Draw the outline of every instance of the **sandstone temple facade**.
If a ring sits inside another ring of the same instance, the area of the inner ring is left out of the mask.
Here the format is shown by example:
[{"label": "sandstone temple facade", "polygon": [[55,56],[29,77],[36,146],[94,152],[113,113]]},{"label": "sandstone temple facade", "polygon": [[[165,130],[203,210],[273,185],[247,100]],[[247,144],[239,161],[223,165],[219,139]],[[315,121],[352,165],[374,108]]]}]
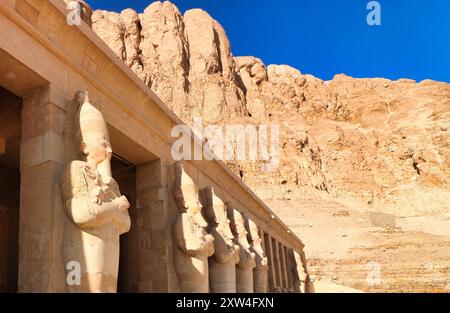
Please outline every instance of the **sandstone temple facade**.
[{"label": "sandstone temple facade", "polygon": [[62,0],[0,0],[0,292],[308,292],[308,278],[302,241],[237,177],[221,161],[174,161],[171,155],[172,128],[183,123],[110,49],[92,30],[83,19],[80,25],[68,25],[66,3]]}]

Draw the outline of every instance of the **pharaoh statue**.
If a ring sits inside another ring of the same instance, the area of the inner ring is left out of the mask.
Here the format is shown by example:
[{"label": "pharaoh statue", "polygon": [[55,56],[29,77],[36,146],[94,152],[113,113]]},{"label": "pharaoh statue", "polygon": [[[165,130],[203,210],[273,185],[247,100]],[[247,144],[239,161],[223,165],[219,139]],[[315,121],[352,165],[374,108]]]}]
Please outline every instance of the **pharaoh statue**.
[{"label": "pharaoh statue", "polygon": [[128,213],[129,203],[125,196],[121,195],[116,181],[112,178],[110,164],[112,152],[106,123],[101,112],[90,103],[87,92],[77,92],[73,107],[68,108],[65,128],[66,164],[62,177],[61,186],[64,209],[66,217],[64,226],[63,249],[62,253],[65,268],[70,271],[67,275],[66,281],[70,292],[116,292],[119,263],[119,239],[120,235],[129,231],[130,227],[130,218]]},{"label": "pharaoh statue", "polygon": [[251,251],[251,247],[247,237],[248,233],[245,227],[245,220],[242,214],[232,206],[230,202],[227,202],[227,208],[228,216],[231,222],[231,227],[235,242],[239,245],[239,261],[236,267],[236,289],[237,293],[253,293],[254,289],[253,282],[253,270],[256,265],[255,258],[255,253]]},{"label": "pharaoh statue", "polygon": [[268,260],[263,250],[262,241],[259,228],[253,220],[247,218],[247,223],[249,231],[251,245],[252,249],[255,254],[256,258],[256,266],[253,271],[254,291],[256,293],[268,293]]},{"label": "pharaoh statue", "polygon": [[299,285],[299,275],[293,249],[286,249],[286,269],[287,273],[288,285],[287,292],[292,293],[296,293],[300,292]]},{"label": "pharaoh statue", "polygon": [[295,277],[294,283],[295,285],[295,289],[300,292],[303,293],[309,292],[308,289],[309,277],[306,270],[304,261],[304,257],[302,255],[295,251],[293,251],[294,256],[294,260],[296,265],[298,275],[299,276]]},{"label": "pharaoh statue", "polygon": [[175,172],[175,183],[173,187],[173,195],[177,205],[179,213],[174,226],[175,245],[174,258],[175,268],[181,292],[192,293],[205,293],[209,292],[209,282],[208,259],[214,252],[214,238],[206,230],[208,225],[202,214],[202,207],[199,200],[199,194],[198,189],[191,177],[185,172],[181,161],[174,164]]},{"label": "pharaoh statue", "polygon": [[225,205],[221,199],[217,197],[212,187],[206,187],[201,192],[201,201],[205,212],[205,216],[208,223],[208,231],[214,238],[214,255],[209,259],[210,283],[210,288],[213,293],[236,293],[236,265],[239,260],[239,246],[234,243],[234,237],[230,228],[230,221],[227,216],[227,210]]}]

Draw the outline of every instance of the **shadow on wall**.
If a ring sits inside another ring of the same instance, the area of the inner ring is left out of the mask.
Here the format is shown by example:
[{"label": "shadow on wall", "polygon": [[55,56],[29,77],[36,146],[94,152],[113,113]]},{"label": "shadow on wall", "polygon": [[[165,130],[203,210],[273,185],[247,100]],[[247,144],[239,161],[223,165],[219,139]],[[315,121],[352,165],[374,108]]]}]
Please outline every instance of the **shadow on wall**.
[{"label": "shadow on wall", "polygon": [[0,87],[0,293],[5,292],[17,292],[18,286],[18,243],[19,221],[20,195],[20,158],[21,136],[21,116],[22,100],[2,87]]}]

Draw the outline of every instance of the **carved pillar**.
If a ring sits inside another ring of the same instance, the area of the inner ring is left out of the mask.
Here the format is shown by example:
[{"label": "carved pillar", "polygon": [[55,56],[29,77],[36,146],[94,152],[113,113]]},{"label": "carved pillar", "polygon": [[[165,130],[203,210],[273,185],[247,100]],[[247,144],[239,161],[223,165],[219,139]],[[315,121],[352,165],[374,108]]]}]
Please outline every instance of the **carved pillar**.
[{"label": "carved pillar", "polygon": [[299,292],[304,293],[308,292],[308,287],[309,279],[306,268],[306,261],[304,257],[303,252],[301,254],[296,251],[294,251],[295,260],[298,276],[299,278],[297,282],[297,288],[301,291]]},{"label": "carved pillar", "polygon": [[45,292],[64,291],[65,285],[64,269],[61,261],[59,248],[61,244],[62,203],[60,193],[59,179],[64,165],[64,141],[63,134],[66,100],[63,94],[51,85],[34,92],[23,99],[22,120],[21,165],[20,164],[21,180],[20,205],[19,250],[19,292]]},{"label": "carved pillar", "polygon": [[282,275],[283,287],[283,292],[288,292],[288,286],[287,267],[287,261],[285,253],[285,248],[283,244],[281,243],[279,243],[279,247],[280,251]]},{"label": "carved pillar", "polygon": [[276,279],[274,260],[273,250],[272,245],[272,241],[271,237],[268,233],[264,233],[264,237],[265,251],[268,258],[268,276],[269,282],[268,289],[269,287],[269,292],[274,292],[277,284]]},{"label": "carved pillar", "polygon": [[299,280],[300,280],[299,276],[295,259],[294,250],[292,249],[287,249],[286,251],[288,270],[288,278],[289,292],[294,292],[299,293],[300,291]]},{"label": "carved pillar", "polygon": [[230,226],[230,221],[227,216],[226,206],[220,198],[215,195],[213,187],[207,187],[201,191],[201,200],[208,224],[208,233],[213,235],[214,239],[214,252],[213,256],[209,258],[209,266],[210,288],[213,293],[236,293],[236,265],[239,261],[239,246],[234,243],[234,238]]},{"label": "carved pillar", "polygon": [[256,258],[256,266],[253,271],[254,289],[255,293],[268,293],[268,260],[264,251],[263,247],[263,243],[260,234],[259,228],[253,220],[247,219],[247,225],[249,232],[249,239],[251,244],[252,250],[255,254]]},{"label": "carved pillar", "polygon": [[272,246],[274,258],[274,266],[275,270],[276,284],[274,290],[276,292],[282,292],[282,275],[280,257],[278,243],[275,238],[272,238]]},{"label": "carved pillar", "polygon": [[136,291],[141,292],[168,292],[168,276],[166,268],[168,260],[166,254],[167,243],[169,237],[166,233],[167,223],[167,191],[164,187],[166,179],[166,172],[161,160],[156,160],[151,162],[137,166],[136,177],[137,209],[135,222],[131,232],[136,240],[137,251],[134,252],[137,254],[136,268],[133,269],[137,282]]},{"label": "carved pillar", "polygon": [[186,292],[197,293],[201,292],[205,293],[209,292],[208,259],[214,252],[214,238],[206,232],[207,224],[202,215],[202,208],[199,201],[198,189],[191,177],[185,172],[181,162],[177,162],[174,166],[175,172],[175,183],[173,187],[173,195],[179,209],[179,213],[174,226],[175,247],[174,257],[175,267],[181,292]]},{"label": "carved pillar", "polygon": [[294,278],[294,274],[291,260],[290,253],[289,253],[291,249],[289,249],[286,247],[284,247],[284,251],[286,262],[287,283],[287,292],[289,292],[291,293],[295,291],[294,288],[293,280]]},{"label": "carved pillar", "polygon": [[251,252],[251,247],[248,241],[247,235],[248,233],[245,227],[245,217],[228,202],[227,204],[228,216],[231,222],[231,227],[235,241],[239,246],[239,262],[236,267],[236,291],[239,293],[252,293],[254,289],[253,282],[253,269],[256,265],[255,258],[255,253]]}]

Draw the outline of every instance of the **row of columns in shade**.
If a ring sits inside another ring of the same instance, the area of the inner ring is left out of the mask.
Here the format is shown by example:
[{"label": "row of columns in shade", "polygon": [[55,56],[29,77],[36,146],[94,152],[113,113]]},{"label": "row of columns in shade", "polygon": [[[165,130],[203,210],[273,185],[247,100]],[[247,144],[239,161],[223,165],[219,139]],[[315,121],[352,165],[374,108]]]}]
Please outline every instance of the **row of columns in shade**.
[{"label": "row of columns in shade", "polygon": [[[252,269],[241,269],[236,265],[236,272],[231,272],[226,274],[236,275],[237,292],[255,292],[259,293],[272,292],[305,292],[301,285],[298,268],[303,268],[303,264],[297,264],[300,260],[295,258],[295,254],[294,250],[285,246],[269,234],[264,232],[261,228],[259,230],[262,241],[262,245],[264,253],[267,258],[267,267],[262,269],[258,266]],[[217,273],[217,269],[212,271],[210,262],[210,267],[209,271],[210,279],[210,292],[217,292],[211,286],[211,282]],[[248,276],[253,274],[252,278],[254,283],[253,288],[249,288],[245,281]],[[261,283],[261,279],[266,280],[265,287]],[[226,266],[220,269],[225,275]]]},{"label": "row of columns in shade", "polygon": [[[302,264],[296,264],[296,262],[293,249],[287,248],[270,235],[261,230],[261,237],[263,240],[263,245],[265,253],[268,259],[268,292],[300,292],[300,288],[298,284],[300,283],[297,271],[298,266],[304,267]],[[291,268],[293,272],[289,272]]]}]

